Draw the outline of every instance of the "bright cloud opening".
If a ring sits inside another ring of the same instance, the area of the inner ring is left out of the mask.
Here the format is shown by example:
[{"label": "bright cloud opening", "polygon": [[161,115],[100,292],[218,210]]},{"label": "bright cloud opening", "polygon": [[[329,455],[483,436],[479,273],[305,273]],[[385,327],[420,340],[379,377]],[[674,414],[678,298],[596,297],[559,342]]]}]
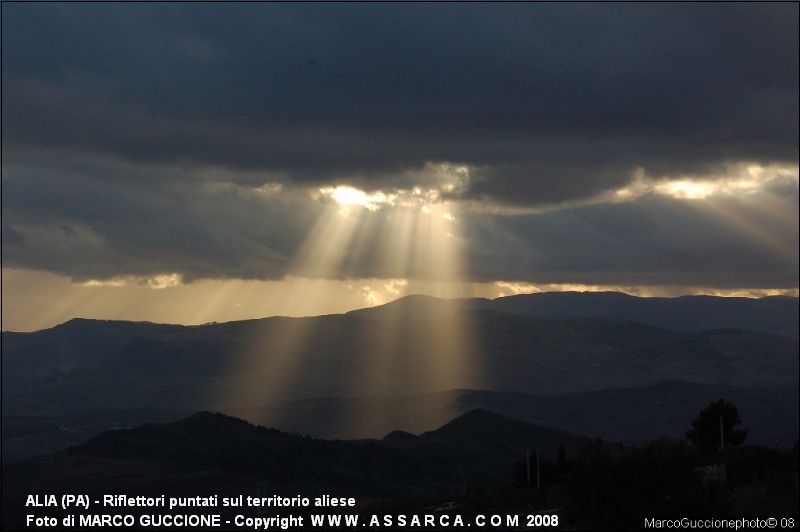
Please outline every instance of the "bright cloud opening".
[{"label": "bright cloud opening", "polygon": [[719,172],[709,175],[684,176],[658,179],[647,176],[644,170],[637,171],[635,179],[628,185],[613,192],[611,201],[631,201],[648,194],[654,194],[687,200],[701,200],[717,196],[741,196],[757,193],[772,185],[797,185],[799,172],[798,166],[780,165],[737,164],[728,166]]},{"label": "bright cloud opening", "polygon": [[348,186],[338,186],[334,187],[326,187],[319,189],[320,193],[329,196],[343,207],[360,206],[372,211],[377,210],[381,205],[393,203],[393,198],[381,192],[369,193],[362,190]]},{"label": "bright cloud opening", "polygon": [[[398,179],[421,184],[406,188],[395,188],[368,192],[350,185],[342,185],[322,187],[311,193],[317,199],[329,198],[340,206],[342,210],[347,211],[352,207],[361,207],[373,212],[385,207],[399,207],[418,208],[424,213],[430,212],[433,205],[448,201],[449,197],[460,194],[466,190],[470,180],[470,167],[445,163],[427,163],[422,169],[403,173]],[[450,222],[454,220],[452,213],[445,213]]]},{"label": "bright cloud opening", "polygon": [[183,276],[177,273],[168,273],[149,276],[119,276],[108,279],[91,279],[80,284],[86,287],[120,287],[133,285],[146,286],[152,289],[158,290],[180,286],[183,284]]}]

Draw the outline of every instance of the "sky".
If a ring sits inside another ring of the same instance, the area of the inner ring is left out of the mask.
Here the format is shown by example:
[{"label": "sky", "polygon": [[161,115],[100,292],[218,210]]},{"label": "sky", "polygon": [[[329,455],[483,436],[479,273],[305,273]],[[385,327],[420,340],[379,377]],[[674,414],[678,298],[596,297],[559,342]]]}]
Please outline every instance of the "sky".
[{"label": "sky", "polygon": [[551,290],[620,290],[639,295],[709,294],[758,296],[798,293],[798,4],[155,4],[7,4],[2,4],[3,114],[3,329],[24,331],[47,327],[76,316],[195,323],[266,316],[323,314],[384,303],[406,294],[488,297]]}]

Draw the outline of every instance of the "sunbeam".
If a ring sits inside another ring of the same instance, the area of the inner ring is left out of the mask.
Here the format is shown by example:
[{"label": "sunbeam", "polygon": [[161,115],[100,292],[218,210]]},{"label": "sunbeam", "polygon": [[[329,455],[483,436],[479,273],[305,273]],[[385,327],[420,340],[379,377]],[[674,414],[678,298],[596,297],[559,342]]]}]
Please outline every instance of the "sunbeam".
[{"label": "sunbeam", "polygon": [[[306,319],[279,318],[282,327],[275,328],[275,319],[267,320],[252,327],[240,353],[236,354],[228,373],[229,377],[217,394],[218,402],[225,411],[238,413],[261,423],[280,421],[280,404],[297,396],[297,370],[305,366],[299,358],[304,352],[310,336],[315,333],[311,325],[315,321]],[[338,208],[328,205],[301,246],[290,269],[291,273],[321,278],[334,277],[347,257],[362,214],[360,209]],[[333,295],[329,291],[319,290],[311,292],[299,290],[286,296],[295,302],[312,298],[322,303]]]},{"label": "sunbeam", "polygon": [[[402,302],[397,313],[361,323],[353,338],[343,338],[335,323],[342,317],[330,316],[320,320],[273,318],[251,324],[248,339],[231,362],[227,381],[216,393],[221,409],[256,421],[280,426],[286,403],[324,393],[368,397],[372,404],[359,412],[348,412],[344,422],[360,433],[369,433],[369,427],[380,423],[381,413],[392,411],[398,398],[411,393],[428,393],[479,385],[474,327],[469,314],[455,297],[465,295],[466,274],[463,255],[464,246],[455,207],[431,195],[411,194],[412,201],[395,201],[396,195],[376,192],[369,194],[347,186],[320,191],[326,202],[319,217],[296,254],[289,269],[293,275],[320,279],[346,276],[350,263],[371,263],[379,277],[376,287],[395,297],[413,292],[415,286],[424,285],[426,293],[446,299],[431,320],[429,308],[413,308],[413,302]],[[328,290],[298,290],[285,296],[297,302],[312,298],[320,304],[335,296]],[[438,403],[429,409],[435,413],[429,425],[446,420],[453,412]],[[360,286],[368,303],[381,304],[379,292],[369,285]],[[310,345],[331,345],[330,353],[310,353]],[[354,357],[359,350],[371,353],[369,357]],[[315,366],[315,374],[307,373],[308,366]],[[322,324],[312,329],[311,323]]]}]

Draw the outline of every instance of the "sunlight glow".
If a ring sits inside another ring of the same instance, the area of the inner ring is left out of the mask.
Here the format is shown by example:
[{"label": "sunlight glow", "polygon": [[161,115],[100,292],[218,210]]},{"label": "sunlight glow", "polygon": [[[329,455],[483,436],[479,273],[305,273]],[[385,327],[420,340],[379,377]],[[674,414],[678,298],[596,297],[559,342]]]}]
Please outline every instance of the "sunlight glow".
[{"label": "sunlight glow", "polygon": [[83,286],[92,287],[119,287],[129,285],[143,285],[158,290],[178,286],[183,284],[183,279],[181,275],[177,273],[168,273],[149,276],[119,276],[108,279],[91,279],[82,283]]},{"label": "sunlight glow", "polygon": [[646,286],[617,285],[605,284],[594,285],[575,283],[546,283],[538,284],[522,282],[497,280],[493,284],[496,289],[492,290],[481,287],[477,290],[486,297],[492,298],[526,294],[531,294],[551,292],[617,292],[642,297],[674,297],[686,295],[707,295],[721,297],[738,297],[759,298],[773,296],[781,296],[798,297],[798,289],[786,288],[732,288],[728,289],[697,286],[666,286],[662,285]]},{"label": "sunlight glow", "polygon": [[367,191],[350,185],[343,185],[322,187],[312,192],[312,196],[318,199],[330,198],[344,210],[354,207],[361,207],[373,212],[386,207],[400,207],[417,208],[429,213],[433,205],[445,202],[448,196],[464,191],[470,182],[470,170],[469,166],[446,163],[428,163],[417,172],[412,172],[398,178],[424,182],[425,186],[417,185],[410,188],[396,188],[384,190]]},{"label": "sunlight glow", "polygon": [[336,187],[326,187],[319,189],[322,194],[328,195],[332,198],[340,205],[344,207],[353,206],[360,206],[372,211],[377,210],[380,205],[393,202],[393,197],[387,195],[382,192],[378,192],[370,194],[364,191],[348,186],[338,186]]},{"label": "sunlight glow", "polygon": [[660,194],[677,198],[694,200],[706,198],[714,194],[718,191],[718,187],[712,182],[700,182],[688,180],[677,180],[656,184],[655,191]]},{"label": "sunlight glow", "polygon": [[638,170],[632,182],[625,187],[615,190],[611,195],[599,198],[614,201],[631,201],[649,194],[654,194],[687,200],[703,200],[713,197],[740,197],[761,192],[772,186],[798,185],[798,166],[784,165],[763,166],[756,164],[739,164],[726,167],[715,174],[707,175],[683,176],[657,179],[647,176],[643,169]]}]

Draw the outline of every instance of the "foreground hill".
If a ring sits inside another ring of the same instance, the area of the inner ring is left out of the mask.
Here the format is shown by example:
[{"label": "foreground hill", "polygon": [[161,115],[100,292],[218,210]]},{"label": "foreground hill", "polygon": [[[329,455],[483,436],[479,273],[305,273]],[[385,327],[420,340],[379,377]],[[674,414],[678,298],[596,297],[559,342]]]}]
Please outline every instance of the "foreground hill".
[{"label": "foreground hill", "polygon": [[467,414],[434,432],[418,436],[408,435],[411,441],[399,445],[397,435],[383,440],[341,441],[320,440],[261,427],[225,415],[203,412],[174,423],[151,424],[103,433],[78,446],[60,452],[3,468],[4,524],[17,522],[25,512],[24,500],[27,493],[38,493],[46,486],[49,493],[84,493],[94,496],[109,493],[125,493],[129,495],[193,495],[254,493],[314,496],[324,494],[398,503],[420,503],[460,496],[472,488],[498,488],[513,484],[516,464],[523,460],[526,445],[554,456],[559,445],[573,449],[590,441],[564,431],[531,425],[483,411]]},{"label": "foreground hill", "polygon": [[[436,507],[445,501],[468,521],[476,514],[507,514],[558,513],[561,527],[583,529],[639,529],[643,518],[652,514],[753,517],[772,514],[797,517],[797,450],[748,446],[704,451],[679,442],[660,440],[632,446],[591,441],[566,431],[534,425],[479,409],[473,410],[432,431],[418,435],[395,430],[381,440],[326,441],[261,427],[228,416],[203,412],[179,421],[105,432],[80,445],[56,453],[3,467],[3,530],[24,528],[27,496],[32,493],[82,493],[96,500],[107,494],[178,497],[217,496],[328,496],[356,498],[356,507],[342,510],[368,519],[373,514],[442,514]],[[330,513],[338,508],[226,508],[218,502],[214,512],[229,520],[235,514],[256,515]],[[706,475],[722,458],[727,466],[727,480],[710,486]],[[161,509],[125,507],[125,514],[164,513]],[[60,518],[61,508],[33,509]],[[526,460],[529,450],[540,450],[539,461]],[[171,513],[195,512],[178,508]]]},{"label": "foreground hill", "polygon": [[586,444],[588,439],[563,430],[538,426],[494,413],[483,409],[475,409],[466,413],[435,430],[422,434],[422,438],[428,438],[451,443],[470,448],[480,449],[490,453],[519,457],[529,450],[540,448],[545,451],[555,451],[560,445],[569,450],[574,450]]}]

